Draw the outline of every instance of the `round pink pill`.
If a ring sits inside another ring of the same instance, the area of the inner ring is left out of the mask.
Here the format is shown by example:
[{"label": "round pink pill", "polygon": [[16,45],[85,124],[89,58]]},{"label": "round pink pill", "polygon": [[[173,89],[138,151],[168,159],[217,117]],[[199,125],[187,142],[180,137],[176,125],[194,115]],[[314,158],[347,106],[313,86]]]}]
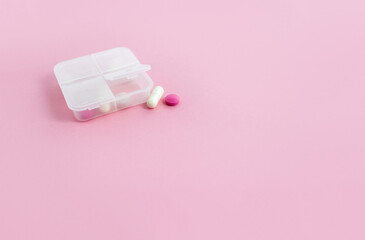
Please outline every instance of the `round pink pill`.
[{"label": "round pink pill", "polygon": [[82,121],[88,120],[90,119],[94,116],[94,112],[91,110],[85,109],[87,110],[75,112],[76,118]]},{"label": "round pink pill", "polygon": [[176,106],[179,102],[179,96],[175,94],[170,94],[166,96],[165,99],[165,103],[170,106]]}]

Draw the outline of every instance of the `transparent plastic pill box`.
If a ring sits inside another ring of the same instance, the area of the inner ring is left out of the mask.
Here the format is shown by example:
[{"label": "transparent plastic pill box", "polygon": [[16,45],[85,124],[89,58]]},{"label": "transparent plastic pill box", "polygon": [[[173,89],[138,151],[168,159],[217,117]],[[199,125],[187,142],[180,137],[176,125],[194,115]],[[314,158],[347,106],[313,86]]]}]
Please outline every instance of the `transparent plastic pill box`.
[{"label": "transparent plastic pill box", "polygon": [[153,82],[146,72],[152,68],[148,65],[142,65],[129,48],[124,48],[120,47],[65,61],[58,63],[54,68],[54,72],[68,106],[73,112],[77,120],[84,121],[129,107],[146,102],[150,94],[151,89],[153,86]]}]

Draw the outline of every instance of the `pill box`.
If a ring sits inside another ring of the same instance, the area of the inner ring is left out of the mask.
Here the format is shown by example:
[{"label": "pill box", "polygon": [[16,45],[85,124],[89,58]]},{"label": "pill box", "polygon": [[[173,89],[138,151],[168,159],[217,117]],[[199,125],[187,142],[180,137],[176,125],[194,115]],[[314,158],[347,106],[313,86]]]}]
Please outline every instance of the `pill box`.
[{"label": "pill box", "polygon": [[120,47],[65,61],[58,63],[54,68],[54,72],[67,104],[70,110],[72,110],[77,120],[84,121],[120,110],[129,107],[146,102],[153,86],[153,82],[146,72],[152,68],[148,65],[142,65],[130,49],[126,48]]}]

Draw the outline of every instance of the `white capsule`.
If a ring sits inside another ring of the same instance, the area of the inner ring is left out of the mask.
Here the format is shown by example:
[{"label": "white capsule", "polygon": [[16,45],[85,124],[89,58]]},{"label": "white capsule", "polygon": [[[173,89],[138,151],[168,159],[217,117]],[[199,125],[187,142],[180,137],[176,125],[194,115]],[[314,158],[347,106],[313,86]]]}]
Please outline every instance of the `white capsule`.
[{"label": "white capsule", "polygon": [[159,102],[164,92],[164,89],[160,86],[156,86],[153,90],[147,101],[147,106],[150,108],[155,108]]},{"label": "white capsule", "polygon": [[104,113],[106,113],[110,111],[111,107],[109,103],[107,104],[101,105],[99,108],[100,111]]}]

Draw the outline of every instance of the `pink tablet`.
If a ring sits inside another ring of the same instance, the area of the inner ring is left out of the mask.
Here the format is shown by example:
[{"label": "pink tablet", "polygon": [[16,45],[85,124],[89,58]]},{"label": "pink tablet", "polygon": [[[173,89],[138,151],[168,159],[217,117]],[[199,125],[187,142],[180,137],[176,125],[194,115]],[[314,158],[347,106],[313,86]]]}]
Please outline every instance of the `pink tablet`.
[{"label": "pink tablet", "polygon": [[165,103],[170,106],[176,106],[179,102],[179,96],[175,94],[170,94],[166,96],[165,99]]}]

